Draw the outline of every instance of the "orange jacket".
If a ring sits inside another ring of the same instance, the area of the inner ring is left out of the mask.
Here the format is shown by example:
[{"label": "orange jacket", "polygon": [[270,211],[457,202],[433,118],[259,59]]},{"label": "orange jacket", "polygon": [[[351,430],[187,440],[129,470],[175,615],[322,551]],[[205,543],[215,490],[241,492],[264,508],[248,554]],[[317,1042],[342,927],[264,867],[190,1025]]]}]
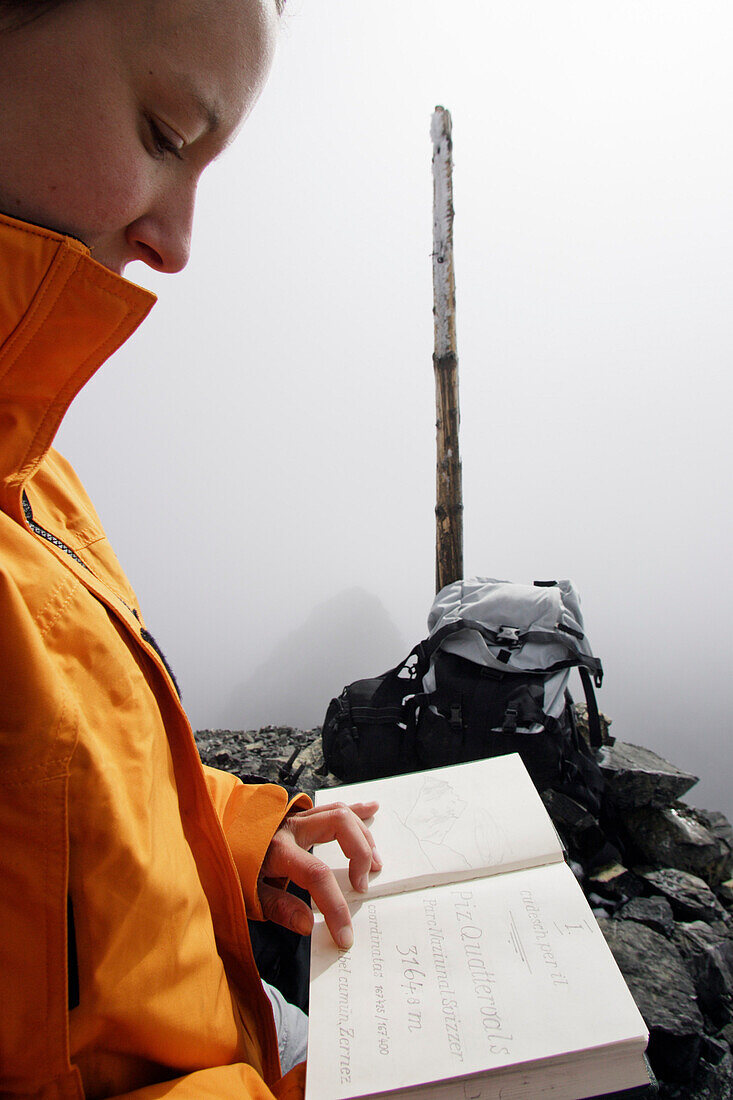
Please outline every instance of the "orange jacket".
[{"label": "orange jacket", "polygon": [[[0,1097],[55,1098],[127,1096],[139,1099],[204,1100],[209,1097],[295,1100],[302,1096],[303,1066],[281,1079],[272,1013],[253,960],[245,917],[262,918],[256,888],[259,869],[272,835],[289,809],[287,793],[276,785],[247,786],[225,773],[202,768],[187,720],[162,660],[145,639],[142,613],[88,499],[68,463],[49,447],[70,401],[103,361],[130,335],[152,307],[154,296],[95,263],[80,242],[0,215],[0,852]],[[67,902],[70,897],[78,962],[79,1004],[69,1011],[67,988]]]}]

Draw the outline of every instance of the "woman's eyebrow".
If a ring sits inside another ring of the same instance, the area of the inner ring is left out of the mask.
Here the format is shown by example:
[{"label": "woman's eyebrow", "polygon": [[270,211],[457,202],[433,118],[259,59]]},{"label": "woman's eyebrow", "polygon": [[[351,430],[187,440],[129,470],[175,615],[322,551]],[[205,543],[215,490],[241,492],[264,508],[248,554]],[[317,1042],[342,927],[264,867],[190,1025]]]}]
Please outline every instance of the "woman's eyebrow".
[{"label": "woman's eyebrow", "polygon": [[216,132],[221,126],[221,114],[215,101],[207,97],[198,86],[196,81],[188,74],[181,72],[171,74],[171,87],[176,89],[176,94],[189,100],[198,115],[205,120],[207,132],[212,133]]}]

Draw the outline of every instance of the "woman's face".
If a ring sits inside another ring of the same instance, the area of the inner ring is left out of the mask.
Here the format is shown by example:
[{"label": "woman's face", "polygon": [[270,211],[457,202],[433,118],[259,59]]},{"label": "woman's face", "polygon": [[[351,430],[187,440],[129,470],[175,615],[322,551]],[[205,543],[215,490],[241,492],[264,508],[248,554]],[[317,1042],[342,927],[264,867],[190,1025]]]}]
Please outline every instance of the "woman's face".
[{"label": "woman's face", "polygon": [[202,170],[232,139],[257,100],[270,69],[279,21],[274,0],[72,0],[35,22],[0,35],[0,212],[75,236],[88,245],[94,258],[119,274],[128,262],[138,259],[163,272],[179,271],[188,260],[196,186]]}]

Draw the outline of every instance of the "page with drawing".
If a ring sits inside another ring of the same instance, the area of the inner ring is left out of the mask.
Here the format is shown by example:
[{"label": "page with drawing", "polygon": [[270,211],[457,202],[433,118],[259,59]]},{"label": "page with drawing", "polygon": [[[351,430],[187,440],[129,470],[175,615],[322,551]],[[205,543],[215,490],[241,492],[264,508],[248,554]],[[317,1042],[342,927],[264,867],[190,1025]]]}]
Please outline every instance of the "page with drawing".
[{"label": "page with drawing", "polygon": [[[562,847],[549,816],[518,754],[512,754],[438,769],[318,791],[315,796],[317,806],[336,800],[352,803],[377,798],[381,807],[369,826],[384,864],[383,871],[370,877],[370,898],[407,890],[563,860]],[[332,867],[348,901],[362,899],[349,885],[346,860],[337,844],[333,843],[318,847],[318,856]]]},{"label": "page with drawing", "polygon": [[[478,1074],[497,1074],[513,1066],[548,1062],[560,1065],[563,1074],[575,1073],[578,1081],[605,1079],[633,1084],[646,1080],[641,1054],[647,1042],[645,1026],[571,870],[562,862],[539,867],[360,902],[352,906],[356,946],[344,953],[335,948],[319,915],[313,937],[307,1098],[355,1097]],[[461,1098],[468,1095],[460,1081],[440,1091],[440,1096]],[[587,1095],[559,1089],[551,1095]]]}]

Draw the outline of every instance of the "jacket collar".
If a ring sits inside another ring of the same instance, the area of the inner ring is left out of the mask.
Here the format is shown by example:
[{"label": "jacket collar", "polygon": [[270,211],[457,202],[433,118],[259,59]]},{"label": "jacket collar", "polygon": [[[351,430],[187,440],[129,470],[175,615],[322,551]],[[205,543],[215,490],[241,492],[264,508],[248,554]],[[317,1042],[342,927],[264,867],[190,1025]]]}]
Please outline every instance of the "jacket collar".
[{"label": "jacket collar", "polygon": [[116,275],[91,258],[88,248],[75,239],[0,214],[0,509],[21,521],[23,485],[32,477],[51,444],[70,402],[97,369],[135,330],[155,303],[155,295]]}]

